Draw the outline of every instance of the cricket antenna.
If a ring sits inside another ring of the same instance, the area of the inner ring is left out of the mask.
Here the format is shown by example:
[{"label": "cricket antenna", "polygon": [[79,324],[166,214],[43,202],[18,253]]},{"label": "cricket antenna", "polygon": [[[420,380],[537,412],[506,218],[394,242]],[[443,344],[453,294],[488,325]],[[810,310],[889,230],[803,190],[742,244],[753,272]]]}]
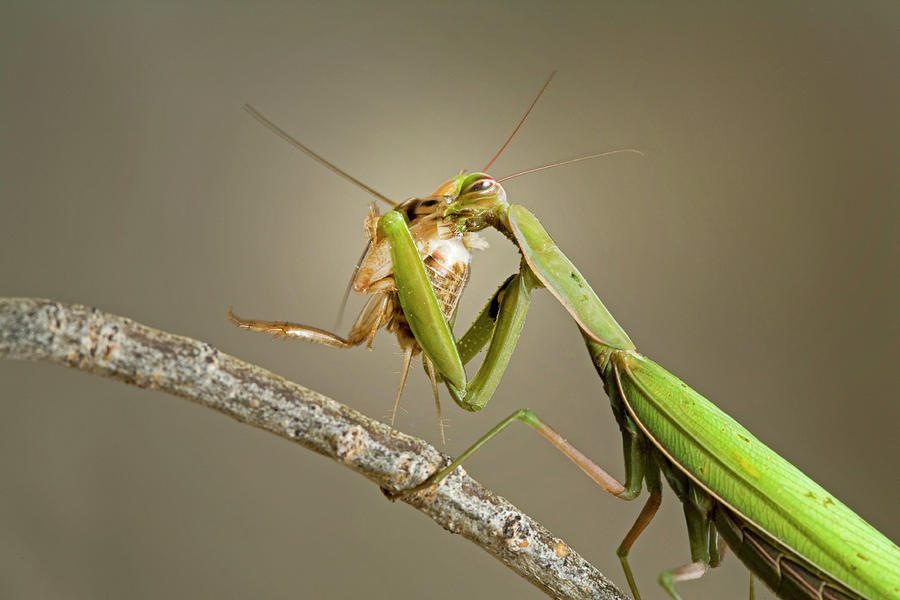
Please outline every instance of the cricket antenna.
[{"label": "cricket antenna", "polygon": [[644,153],[636,149],[627,148],[625,149],[619,149],[600,153],[581,156],[532,168],[518,172],[496,179],[498,183],[502,182],[524,175],[539,171],[593,159],[609,156],[622,153],[632,153],[637,154],[643,157]]},{"label": "cricket antenna", "polygon": [[482,170],[482,172],[486,172],[497,159],[505,149],[519,130],[554,77],[557,71],[553,70],[522,118],[511,134],[502,146]]},{"label": "cricket antenna", "polygon": [[315,152],[297,140],[265,117],[249,104],[245,104],[243,108],[258,121],[284,140],[303,152],[316,161],[344,179],[354,184],[380,200],[396,208],[398,204],[344,171]]},{"label": "cricket antenna", "polygon": [[372,243],[370,240],[365,247],[357,262],[349,281],[348,282],[343,295],[339,308],[334,327],[334,329],[338,329],[340,326],[353,284],[357,274],[363,262],[371,249]]}]

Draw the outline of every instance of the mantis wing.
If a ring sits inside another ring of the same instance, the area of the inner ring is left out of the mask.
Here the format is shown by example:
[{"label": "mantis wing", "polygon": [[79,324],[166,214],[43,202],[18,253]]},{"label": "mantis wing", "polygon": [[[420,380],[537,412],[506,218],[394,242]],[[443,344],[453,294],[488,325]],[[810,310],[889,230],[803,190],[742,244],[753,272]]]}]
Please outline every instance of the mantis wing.
[{"label": "mantis wing", "polygon": [[692,479],[737,513],[814,565],[860,593],[873,598],[900,599],[900,549],[883,535],[795,467],[761,442],[731,417],[656,363],[635,353],[621,353],[614,361],[616,384],[631,415],[651,441]]}]

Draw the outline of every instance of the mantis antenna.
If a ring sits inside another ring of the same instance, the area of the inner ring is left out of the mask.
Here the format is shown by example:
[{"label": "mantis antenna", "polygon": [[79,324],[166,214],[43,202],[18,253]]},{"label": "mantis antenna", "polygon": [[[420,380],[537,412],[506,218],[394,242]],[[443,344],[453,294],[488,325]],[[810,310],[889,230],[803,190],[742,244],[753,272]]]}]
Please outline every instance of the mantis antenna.
[{"label": "mantis antenna", "polygon": [[[548,164],[514,173],[498,179],[495,181],[502,182],[517,177],[543,170],[596,158],[627,152],[645,156],[641,151],[634,149],[620,149],[605,152],[587,155]],[[555,69],[551,73],[517,125],[502,146],[485,166],[481,171],[486,172],[506,148],[512,140],[534,108],[541,97],[546,90],[556,74]]]},{"label": "mantis antenna", "polygon": [[623,153],[632,153],[637,154],[643,157],[644,153],[639,150],[630,148],[620,149],[582,156],[540,166],[521,171],[496,179],[498,183],[524,175],[548,169],[584,161],[613,155]]},{"label": "mantis antenna", "polygon": [[557,72],[553,70],[550,75],[513,131],[502,146],[493,157],[485,166],[482,170],[482,172],[486,172],[502,153],[511,141],[523,124],[551,82]]}]

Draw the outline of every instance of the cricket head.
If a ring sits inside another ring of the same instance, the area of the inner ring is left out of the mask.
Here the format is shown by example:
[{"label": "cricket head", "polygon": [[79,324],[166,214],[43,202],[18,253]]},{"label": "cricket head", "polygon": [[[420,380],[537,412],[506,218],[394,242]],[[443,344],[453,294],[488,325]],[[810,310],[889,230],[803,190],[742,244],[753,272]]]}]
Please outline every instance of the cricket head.
[{"label": "cricket head", "polygon": [[462,174],[446,182],[439,190],[443,190],[450,201],[443,214],[444,220],[449,223],[460,233],[479,231],[500,221],[509,208],[505,191],[499,182],[485,173]]}]

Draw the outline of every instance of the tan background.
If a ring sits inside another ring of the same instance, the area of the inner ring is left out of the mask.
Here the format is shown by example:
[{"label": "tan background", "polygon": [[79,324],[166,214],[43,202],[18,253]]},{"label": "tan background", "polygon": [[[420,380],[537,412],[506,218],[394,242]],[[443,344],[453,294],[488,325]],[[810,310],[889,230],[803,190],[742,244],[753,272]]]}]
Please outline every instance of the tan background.
[{"label": "tan background", "polygon": [[[900,539],[898,458],[898,124],[900,120],[900,4],[887,2],[697,4],[691,7],[446,3],[434,6],[343,3],[331,8],[285,3],[96,4],[6,3],[0,23],[0,195],[0,295],[38,296],[83,303],[206,341],[382,418],[389,413],[400,365],[395,342],[382,333],[373,353],[280,343],[233,329],[224,318],[229,305],[251,317],[296,319],[328,328],[362,243],[361,225],[370,199],[284,144],[239,110],[247,101],[356,176],[396,199],[428,192],[460,168],[479,169],[502,142],[550,70],[561,71],[530,121],[493,170],[498,175],[570,156],[628,146],[645,152],[547,172],[508,183],[509,197],[534,209],[644,352],[673,370],[894,539]],[[0,598],[295,598],[540,597],[537,592],[465,541],[447,534],[410,509],[388,503],[370,483],[305,450],[182,401],[48,365],[0,362]],[[447,402],[449,452],[457,452],[514,408],[530,405],[614,473],[622,474],[619,434],[575,328],[549,295],[541,293],[500,390],[482,415],[467,414]],[[470,463],[469,472],[538,518],[625,586],[614,549],[640,507],[609,498],[527,430],[518,428]],[[689,559],[680,508],[669,493],[660,516],[634,548],[634,566],[647,597],[661,597],[655,574]],[[498,282],[516,267],[515,252],[493,235],[493,248],[478,255],[459,323],[468,323]],[[416,366],[398,423],[402,430],[438,440],[428,385]],[[702,582],[682,586],[687,598],[744,597],[747,572],[733,559]]]}]

